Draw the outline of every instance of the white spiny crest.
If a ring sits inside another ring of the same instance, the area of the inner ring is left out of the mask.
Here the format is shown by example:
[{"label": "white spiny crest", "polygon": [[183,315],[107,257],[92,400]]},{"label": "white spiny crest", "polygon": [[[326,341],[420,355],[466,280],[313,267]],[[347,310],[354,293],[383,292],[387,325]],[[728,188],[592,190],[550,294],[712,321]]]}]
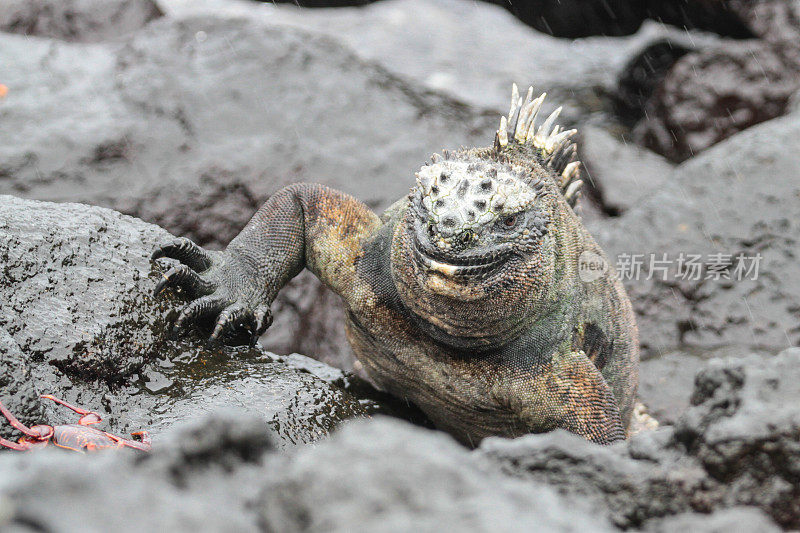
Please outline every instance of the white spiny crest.
[{"label": "white spiny crest", "polygon": [[510,140],[519,145],[533,147],[547,168],[554,172],[560,189],[572,206],[576,200],[579,188],[582,183],[580,179],[580,163],[575,160],[576,148],[571,139],[578,131],[574,129],[564,130],[555,123],[563,108],[557,108],[537,129],[536,122],[546,97],[546,93],[541,94],[538,98],[533,99],[533,87],[529,88],[524,99],[520,97],[517,85],[513,83],[511,101],[508,115],[501,118],[495,141],[495,145],[498,150],[508,149]]}]

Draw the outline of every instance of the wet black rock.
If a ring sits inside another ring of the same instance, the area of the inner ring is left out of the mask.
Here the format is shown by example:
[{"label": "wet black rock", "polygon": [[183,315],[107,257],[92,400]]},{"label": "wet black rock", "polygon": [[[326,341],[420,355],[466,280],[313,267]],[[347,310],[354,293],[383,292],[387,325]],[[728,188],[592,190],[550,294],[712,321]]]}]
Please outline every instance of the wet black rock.
[{"label": "wet black rock", "polygon": [[50,37],[72,41],[90,42],[117,39],[124,35],[140,28],[163,14],[154,0],[5,0],[0,5],[0,31],[10,32],[33,36]]},{"label": "wet black rock", "polygon": [[[239,20],[196,19],[177,21],[166,17],[149,25],[122,45],[51,42],[0,33],[0,62],[7,66],[2,81],[10,91],[0,104],[4,126],[0,132],[0,191],[35,199],[84,202],[113,208],[159,224],[175,234],[187,236],[212,247],[223,247],[270,194],[295,181],[322,182],[355,195],[372,207],[382,209],[407,192],[415,170],[435,149],[490,142],[496,119],[442,96],[418,91],[381,68],[365,62],[327,37]],[[336,341],[321,348],[314,356],[346,362],[349,352],[343,337],[342,315],[334,297],[326,295],[322,302],[288,298],[293,293],[316,293],[320,285],[306,276],[296,283],[300,288],[279,300],[277,318],[294,329],[287,340],[286,329],[274,346],[267,335],[265,346],[291,351],[306,349],[302,327],[323,331]]]},{"label": "wet black rock", "polygon": [[[800,184],[795,176],[800,162],[799,152],[793,148],[800,133],[800,115],[795,114],[771,121],[742,132],[676,168],[659,190],[609,224],[595,224],[592,231],[622,275],[637,314],[641,342],[646,354],[664,353],[679,345],[711,348],[720,345],[762,346],[778,349],[800,344],[800,330],[797,323],[800,282],[800,265],[797,260],[800,211]],[[651,261],[663,261],[666,253],[666,263],[652,265],[667,267],[667,271],[651,270]],[[682,257],[684,270],[678,271]]]},{"label": "wet black rock", "polygon": [[650,44],[629,60],[619,75],[616,99],[616,111],[628,125],[632,126],[644,117],[648,103],[655,92],[661,85],[664,79],[676,61],[691,51],[696,49],[667,39],[663,39]]},{"label": "wet black rock", "polygon": [[329,432],[340,420],[366,415],[365,406],[346,391],[309,373],[302,365],[288,365],[262,349],[226,348],[207,345],[190,332],[179,342],[169,339],[170,326],[181,304],[180,296],[168,292],[156,298],[151,293],[165,265],[153,264],[148,257],[156,245],[174,238],[161,228],[106,209],[75,204],[53,204],[0,196],[0,256],[4,266],[0,274],[0,298],[5,304],[0,319],[0,379],[4,385],[2,398],[29,422],[64,423],[75,420],[74,414],[36,397],[48,392],[98,412],[106,418],[103,427],[119,433],[146,428],[156,435],[180,420],[208,411],[239,408],[257,413],[280,435],[283,445],[314,441]]},{"label": "wet black rock", "polygon": [[26,356],[28,364],[43,363],[66,374],[87,379],[122,380],[141,369],[145,362],[155,359],[163,349],[170,300],[152,298],[146,288],[157,280],[147,255],[147,248],[171,238],[167,232],[155,226],[106,210],[77,205],[62,205],[32,202],[4,196],[0,198],[0,256],[4,265],[0,293],[6,310],[0,318],[0,327],[5,328]]},{"label": "wet black rock", "polygon": [[38,394],[34,386],[31,376],[30,367],[24,355],[14,340],[4,328],[0,327],[0,401],[25,424],[35,424],[43,420],[44,411],[37,400]]},{"label": "wet black rock", "polygon": [[700,53],[687,55],[675,64],[646,106],[645,119],[636,126],[633,135],[637,142],[675,161],[685,160],[740,131],[783,114],[792,95],[800,86],[800,63],[787,59],[783,53],[772,46],[761,42],[746,41],[729,43]]}]

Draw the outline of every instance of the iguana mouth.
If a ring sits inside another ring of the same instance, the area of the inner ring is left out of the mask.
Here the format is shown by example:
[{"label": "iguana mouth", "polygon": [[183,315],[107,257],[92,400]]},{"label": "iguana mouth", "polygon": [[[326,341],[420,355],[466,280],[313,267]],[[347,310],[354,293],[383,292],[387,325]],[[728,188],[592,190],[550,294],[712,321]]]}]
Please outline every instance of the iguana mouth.
[{"label": "iguana mouth", "polygon": [[430,271],[439,273],[447,277],[457,278],[487,277],[498,269],[508,260],[510,253],[500,250],[487,254],[458,257],[445,257],[433,246],[425,246],[418,238],[414,238],[413,250],[415,259],[420,266]]}]

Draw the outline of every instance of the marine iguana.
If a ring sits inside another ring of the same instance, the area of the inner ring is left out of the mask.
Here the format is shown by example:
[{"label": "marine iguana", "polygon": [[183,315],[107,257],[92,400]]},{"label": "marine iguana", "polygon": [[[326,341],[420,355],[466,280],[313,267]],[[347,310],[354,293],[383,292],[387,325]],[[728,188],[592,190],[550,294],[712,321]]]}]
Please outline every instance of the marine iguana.
[{"label": "marine iguana", "polygon": [[279,290],[305,267],[345,301],[347,338],[369,377],[380,388],[417,404],[436,425],[470,446],[491,435],[510,437],[562,428],[602,444],[625,438],[638,382],[638,334],[631,304],[613,269],[599,269],[582,277],[579,264],[586,257],[602,264],[606,258],[573,210],[581,183],[573,130],[563,131],[555,124],[560,108],[537,127],[536,120],[546,95],[533,99],[532,87],[523,100],[514,84],[509,115],[501,118],[493,147],[456,150],[433,156],[416,174],[416,187],[379,217],[358,199],[319,184],[292,184],[271,196],[223,252],[207,251],[182,237],[157,249],[152,256],[176,259],[181,263],[167,271],[155,290],[176,285],[195,299],[181,311],[174,326],[179,330],[196,321],[215,320],[212,340],[243,330],[257,338],[271,323],[270,306]]}]

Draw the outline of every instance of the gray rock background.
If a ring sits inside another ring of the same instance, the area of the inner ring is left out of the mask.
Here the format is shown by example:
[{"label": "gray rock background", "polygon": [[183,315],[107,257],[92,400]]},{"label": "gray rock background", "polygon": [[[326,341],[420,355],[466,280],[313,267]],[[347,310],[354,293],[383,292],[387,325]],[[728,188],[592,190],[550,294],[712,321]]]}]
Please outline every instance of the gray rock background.
[{"label": "gray rock background", "polygon": [[[531,528],[560,531],[778,530],[798,528],[798,353],[784,348],[800,344],[800,271],[797,266],[800,193],[797,156],[800,119],[788,96],[797,93],[797,2],[687,2],[681,14],[670,1],[630,10],[612,29],[600,18],[582,28],[584,39],[562,39],[536,31],[497,5],[451,0],[383,0],[364,7],[310,10],[241,0],[175,0],[116,2],[35,0],[0,4],[0,81],[9,91],[0,101],[0,195],[0,221],[0,399],[27,423],[74,421],[69,412],[36,399],[51,392],[104,414],[103,428],[120,433],[147,427],[157,439],[152,455],[0,454],[0,531],[86,531],[86,522],[114,530],[359,531],[456,528],[485,531]],[[623,254],[762,254],[759,277],[751,281],[650,279],[626,280],[638,318],[643,350],[640,395],[645,410],[666,428],[638,433],[627,443],[603,449],[561,432],[511,441],[491,440],[470,453],[443,435],[394,419],[361,420],[326,438],[342,421],[386,412],[424,426],[426,421],[338,369],[291,352],[300,352],[349,370],[354,365],[342,332],[340,303],[311,276],[302,274],[285,290],[275,309],[276,321],[256,350],[210,348],[194,333],[179,343],[166,335],[178,293],[156,301],[149,295],[163,265],[150,264],[149,251],[170,234],[187,236],[210,248],[222,248],[270,194],[294,181],[317,181],[348,191],[379,211],[407,192],[413,172],[435,150],[491,142],[512,81],[549,92],[551,108],[564,104],[563,124],[578,127],[588,186],[582,216],[614,262]],[[523,19],[541,7],[560,35],[570,20],[600,13],[562,0],[509,9]],[[642,19],[676,22],[683,17],[702,34]],[[108,207],[41,203],[18,198]]]},{"label": "gray rock background", "polygon": [[97,412],[107,418],[102,427],[118,434],[147,428],[158,440],[159,434],[177,422],[209,411],[244,410],[257,414],[273,428],[284,446],[315,441],[346,418],[365,416],[374,402],[360,401],[334,383],[344,377],[330,374],[321,378],[308,371],[301,355],[286,361],[260,349],[231,349],[208,345],[191,333],[180,341],[173,340],[169,331],[181,299],[170,293],[156,299],[152,291],[163,269],[148,258],[156,245],[174,238],[161,228],[107,209],[77,204],[53,204],[0,196],[0,257],[4,258],[0,299],[4,302],[0,319],[0,383],[0,400],[27,425],[48,421],[52,424],[75,423],[77,416],[66,409],[38,399],[38,395],[51,394]]}]

